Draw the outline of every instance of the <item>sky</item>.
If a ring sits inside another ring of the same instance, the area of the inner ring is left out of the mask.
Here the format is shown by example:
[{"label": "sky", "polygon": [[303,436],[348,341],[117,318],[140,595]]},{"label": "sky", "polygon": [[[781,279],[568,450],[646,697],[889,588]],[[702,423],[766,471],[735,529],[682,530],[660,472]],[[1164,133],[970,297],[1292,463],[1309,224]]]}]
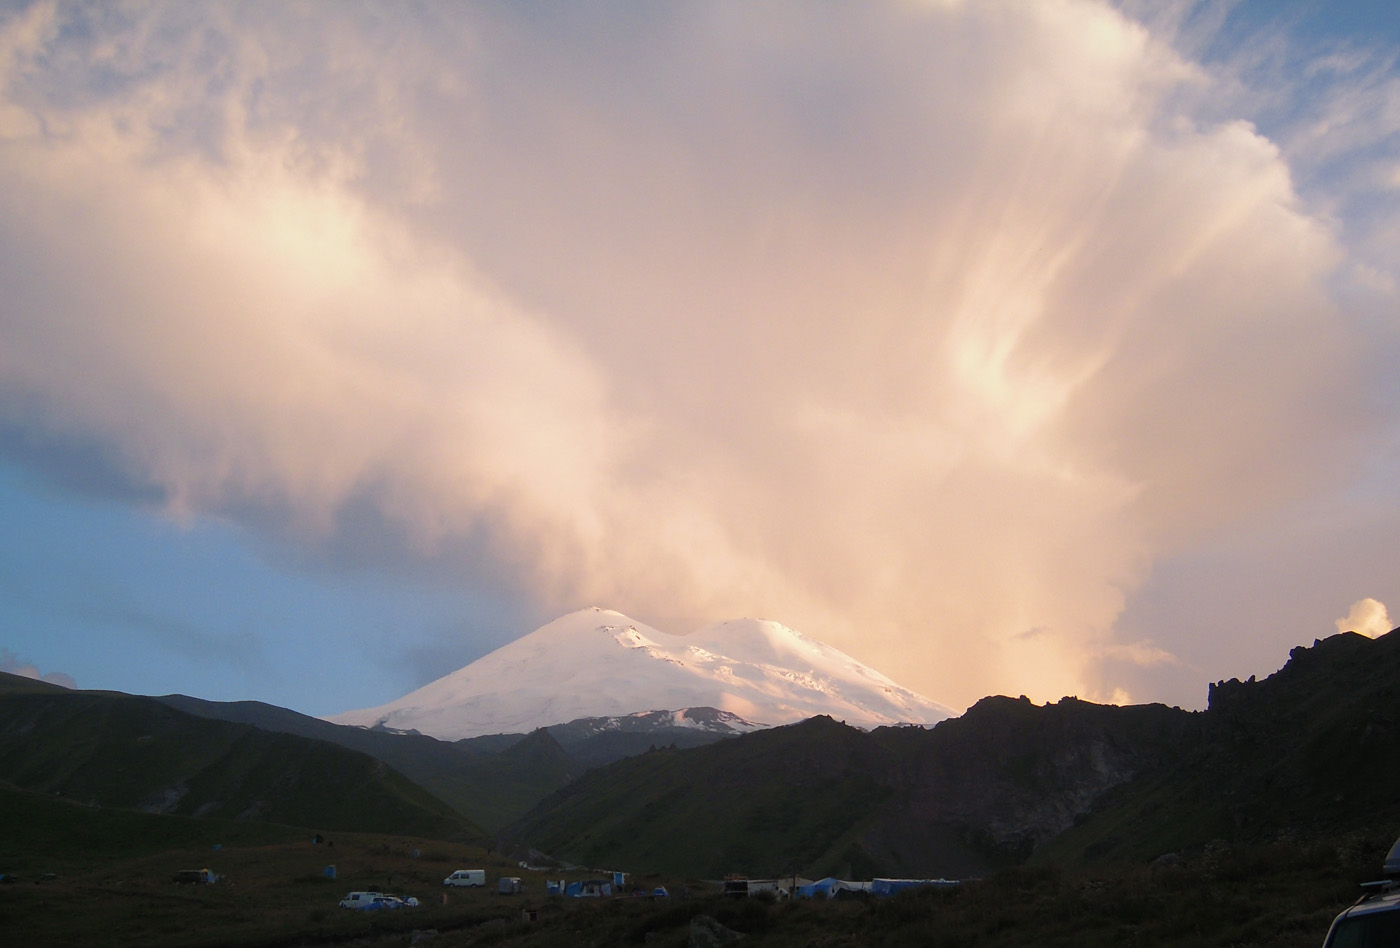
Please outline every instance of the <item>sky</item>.
[{"label": "sky", "polygon": [[266,701],[320,716],[388,702],[572,610],[598,604],[676,634],[735,617],[771,618],[845,651],[931,699],[961,709],[987,693],[1203,707],[1209,681],[1272,673],[1295,647],[1343,630],[1384,633],[1400,599],[1400,52],[1400,10],[1393,2],[970,0],[848,3],[3,3],[0,13],[0,668],[84,688]]}]

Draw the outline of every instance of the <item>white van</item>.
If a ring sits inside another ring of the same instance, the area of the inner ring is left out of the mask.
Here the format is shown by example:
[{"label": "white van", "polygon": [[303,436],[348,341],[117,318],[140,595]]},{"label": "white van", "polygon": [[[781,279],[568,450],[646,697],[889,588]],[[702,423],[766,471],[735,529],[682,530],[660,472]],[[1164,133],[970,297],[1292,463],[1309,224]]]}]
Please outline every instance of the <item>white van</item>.
[{"label": "white van", "polygon": [[375,891],[358,891],[349,893],[339,904],[341,908],[360,909],[370,908],[376,899],[382,897],[382,893]]},{"label": "white van", "polygon": [[485,873],[483,869],[465,869],[455,871],[443,880],[443,885],[454,886],[485,886]]}]

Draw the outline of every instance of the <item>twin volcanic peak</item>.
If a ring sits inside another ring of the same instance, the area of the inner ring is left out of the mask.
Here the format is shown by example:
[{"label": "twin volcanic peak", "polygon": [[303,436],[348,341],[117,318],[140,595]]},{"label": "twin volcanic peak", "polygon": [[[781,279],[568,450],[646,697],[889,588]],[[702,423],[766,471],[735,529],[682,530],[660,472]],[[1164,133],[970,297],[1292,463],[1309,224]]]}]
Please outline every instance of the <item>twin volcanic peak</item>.
[{"label": "twin volcanic peak", "polygon": [[667,709],[676,711],[675,726],[704,726],[705,717],[681,711],[710,707],[726,713],[726,728],[738,730],[785,724],[824,714],[862,728],[904,723],[931,725],[956,713],[901,686],[845,654],[773,621],[746,619],[721,622],[687,635],[666,634],[615,611],[591,608],[568,614],[444,677],[381,707],[346,712],[329,718],[334,723],[415,731],[446,740],[528,731],[585,718],[619,717]]}]

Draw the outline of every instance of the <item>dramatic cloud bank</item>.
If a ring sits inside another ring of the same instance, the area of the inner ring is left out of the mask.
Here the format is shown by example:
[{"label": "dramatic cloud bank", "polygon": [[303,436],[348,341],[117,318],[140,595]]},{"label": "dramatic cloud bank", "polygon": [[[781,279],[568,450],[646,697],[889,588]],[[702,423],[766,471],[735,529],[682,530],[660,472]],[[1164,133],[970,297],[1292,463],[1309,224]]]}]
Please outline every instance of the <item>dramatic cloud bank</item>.
[{"label": "dramatic cloud bank", "polygon": [[114,489],[156,489],[174,517],[227,516],[332,557],[428,560],[562,611],[592,601],[683,631],[713,619],[752,614],[782,620],[949,704],[995,692],[1130,699],[1106,668],[1171,666],[1172,645],[1114,633],[1126,599],[1160,558],[1338,486],[1393,421],[1371,382],[1380,301],[1394,301],[1384,258],[1368,260],[1364,301],[1353,294],[1352,257],[1330,219],[1301,199],[1281,148],[1239,117],[1217,114],[1222,81],[1113,8],[1091,2],[948,3],[890,5],[625,5],[599,9],[424,6],[409,10],[286,5],[28,6],[0,21],[0,425],[28,439],[95,446]]}]

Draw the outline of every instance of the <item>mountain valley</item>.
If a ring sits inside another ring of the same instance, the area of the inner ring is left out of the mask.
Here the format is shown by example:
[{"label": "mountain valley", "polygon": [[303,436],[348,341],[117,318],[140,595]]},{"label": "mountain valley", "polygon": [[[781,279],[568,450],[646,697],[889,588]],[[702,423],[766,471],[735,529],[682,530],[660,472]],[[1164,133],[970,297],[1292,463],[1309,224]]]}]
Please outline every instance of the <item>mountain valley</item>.
[{"label": "mountain valley", "polygon": [[[15,820],[0,855],[11,866],[106,864],[121,846],[133,853],[206,837],[239,841],[249,854],[318,832],[399,834],[354,850],[368,874],[387,864],[380,852],[413,852],[401,837],[459,841],[507,875],[516,862],[613,867],[705,891],[704,881],[725,875],[984,878],[961,902],[905,903],[910,925],[932,912],[975,930],[991,911],[1007,932],[978,942],[1074,944],[1093,926],[1105,926],[1106,945],[1123,925],[1151,924],[1152,944],[1256,943],[1249,933],[1274,932],[1267,944],[1307,944],[1400,828],[1400,632],[1370,638],[1346,632],[1293,650],[1282,669],[1262,680],[1216,682],[1204,712],[1152,705],[1117,707],[1068,698],[1046,704],[996,695],[933,725],[860,729],[822,714],[780,727],[758,728],[731,713],[701,708],[581,719],[524,733],[487,735],[451,741],[377,727],[339,726],[267,704],[68,690],[17,676],[0,676],[0,790]],[[997,891],[1035,900],[1064,919],[998,907]],[[1111,891],[1098,880],[1137,880],[1090,910],[1086,893]],[[758,909],[733,916],[735,926],[778,925],[777,917]],[[423,886],[432,879],[402,854],[396,871]],[[858,925],[788,913],[784,926]],[[637,925],[670,925],[664,912],[638,915]],[[474,925],[487,916],[448,913],[452,925]],[[1155,900],[1150,911],[1131,908],[1142,892]]]},{"label": "mountain valley", "polygon": [[[1215,683],[1203,713],[1155,705],[1116,707],[1068,698],[1039,707],[1024,698],[990,697],[936,725],[858,729],[821,714],[782,728],[758,728],[728,712],[704,709],[580,719],[520,734],[485,735],[453,742],[385,729],[338,725],[256,702],[217,703],[177,695],[157,699],[62,689],[7,675],[1,688],[0,779],[16,786],[117,807],[368,829],[401,824],[405,831],[477,834],[509,851],[544,852],[582,864],[624,863],[642,871],[715,876],[727,873],[975,876],[1020,863],[1078,865],[1119,859],[1138,862],[1211,844],[1350,830],[1400,818],[1400,728],[1393,710],[1400,691],[1400,635],[1369,638],[1347,632],[1294,651],[1284,668],[1266,679]],[[416,801],[409,811],[364,795],[371,791]],[[337,767],[374,778],[328,777]]]}]

